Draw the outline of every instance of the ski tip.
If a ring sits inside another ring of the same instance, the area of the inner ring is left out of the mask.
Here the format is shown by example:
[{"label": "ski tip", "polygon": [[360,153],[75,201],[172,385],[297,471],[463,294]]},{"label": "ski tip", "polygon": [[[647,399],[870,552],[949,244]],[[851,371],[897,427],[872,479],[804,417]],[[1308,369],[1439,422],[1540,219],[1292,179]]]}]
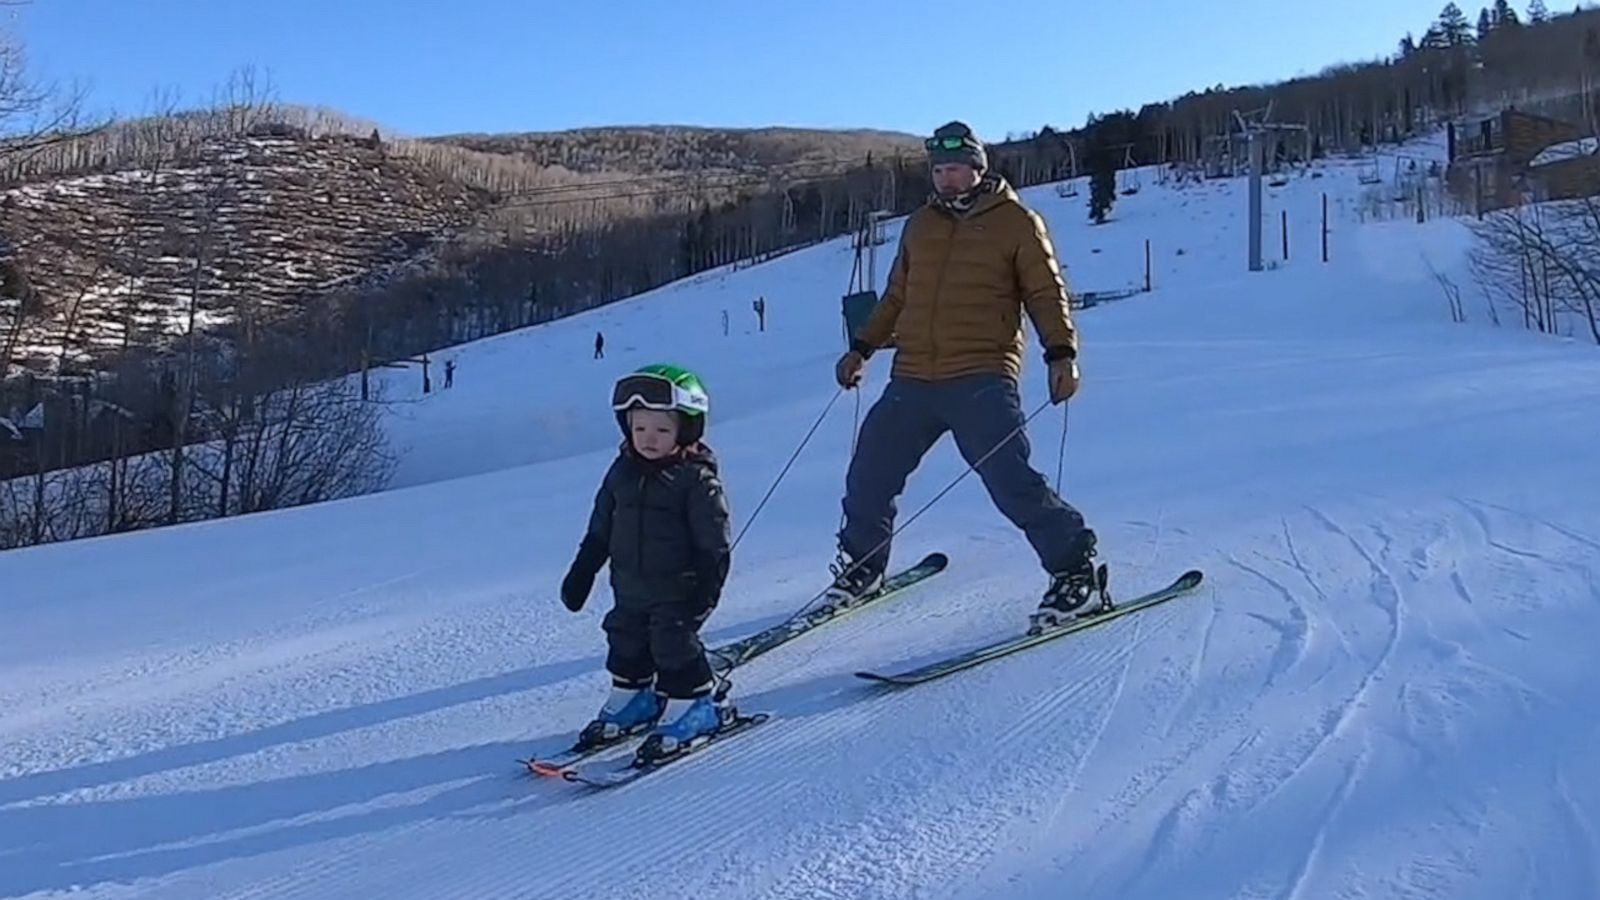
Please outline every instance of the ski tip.
[{"label": "ski tip", "polygon": [[559,762],[551,762],[544,759],[517,759],[528,768],[528,772],[532,772],[536,775],[543,775],[547,778],[559,777],[570,768],[570,765],[564,765]]},{"label": "ski tip", "polygon": [[1186,589],[1191,589],[1198,586],[1203,581],[1204,573],[1198,569],[1192,569],[1187,571],[1177,579],[1176,583],[1179,588]]},{"label": "ski tip", "polygon": [[948,556],[944,553],[939,551],[935,551],[927,554],[917,566],[918,568],[927,567],[932,567],[940,569],[947,567],[949,561]]}]

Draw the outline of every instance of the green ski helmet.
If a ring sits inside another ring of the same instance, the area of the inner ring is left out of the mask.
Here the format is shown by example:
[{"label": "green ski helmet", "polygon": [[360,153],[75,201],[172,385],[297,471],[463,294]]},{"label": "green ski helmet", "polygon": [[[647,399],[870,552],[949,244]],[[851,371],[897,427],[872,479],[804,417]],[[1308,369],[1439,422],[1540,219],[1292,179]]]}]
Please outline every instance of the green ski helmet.
[{"label": "green ski helmet", "polygon": [[677,412],[680,423],[678,443],[683,446],[693,445],[703,437],[709,408],[708,396],[698,376],[690,370],[670,364],[654,364],[644,366],[621,378],[613,385],[612,406],[625,439],[628,437],[627,410],[637,406],[655,410]]}]

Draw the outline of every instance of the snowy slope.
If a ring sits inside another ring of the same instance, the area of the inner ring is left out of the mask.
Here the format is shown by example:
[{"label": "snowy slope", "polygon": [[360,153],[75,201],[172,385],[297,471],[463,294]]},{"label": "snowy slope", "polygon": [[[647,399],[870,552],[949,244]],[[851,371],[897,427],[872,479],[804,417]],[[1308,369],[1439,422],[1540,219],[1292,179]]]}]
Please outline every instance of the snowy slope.
[{"label": "snowy slope", "polygon": [[[857,399],[841,397],[757,520],[747,517],[829,401],[851,251],[839,241],[737,273],[712,273],[591,314],[461,348],[456,388],[407,404],[392,429],[410,449],[399,490],[335,504],[0,554],[0,896],[133,897],[932,897],[1600,897],[1600,739],[1587,675],[1600,614],[1600,483],[1593,474],[1600,359],[1592,347],[1472,324],[1452,326],[1421,256],[1459,270],[1465,245],[1454,223],[1354,225],[1357,167],[1269,191],[1270,222],[1289,210],[1293,257],[1271,273],[1245,272],[1242,182],[1163,190],[1150,175],[1102,229],[1048,188],[1031,191],[1079,288],[1108,289],[1142,280],[1145,238],[1152,242],[1157,291],[1083,312],[1085,387],[1066,424],[1065,492],[1099,530],[1115,584],[1130,592],[1196,565],[1209,574],[1200,594],[949,679],[896,694],[851,677],[860,668],[912,662],[1018,628],[1043,582],[1026,546],[968,477],[906,530],[896,557],[944,548],[953,567],[924,589],[778,650],[736,673],[736,699],[779,717],[759,731],[624,790],[598,795],[518,775],[515,757],[559,749],[602,699],[604,588],[578,616],[554,597],[617,434],[603,403],[610,378],[642,362],[669,357],[702,370],[713,392],[712,443],[724,461],[738,528],[751,525],[707,638],[726,641],[784,618],[821,587]],[[910,516],[964,470],[947,440],[915,475],[901,508]],[[1047,407],[1031,427],[1036,463],[1054,478],[1064,419]],[[1318,260],[1321,191],[1334,193],[1333,262]],[[1023,387],[1029,412],[1046,401],[1036,354]],[[749,301],[768,299],[768,333],[755,334]],[[874,360],[863,403],[881,391],[888,360]],[[589,359],[595,328],[606,331],[608,358]]]}]

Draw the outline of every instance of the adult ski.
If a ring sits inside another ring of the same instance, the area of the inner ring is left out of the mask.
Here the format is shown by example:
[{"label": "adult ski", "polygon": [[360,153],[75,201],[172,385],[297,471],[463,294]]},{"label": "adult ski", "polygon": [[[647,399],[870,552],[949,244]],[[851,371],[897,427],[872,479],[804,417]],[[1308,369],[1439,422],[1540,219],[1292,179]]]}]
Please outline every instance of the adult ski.
[{"label": "adult ski", "polygon": [[757,633],[707,651],[714,671],[725,672],[779,647],[830,622],[871,605],[878,604],[897,595],[945,570],[948,565],[948,557],[943,552],[931,552],[918,562],[887,577],[877,590],[847,604],[836,606],[823,605]]},{"label": "adult ski", "polygon": [[1199,587],[1204,575],[1197,568],[1184,573],[1165,587],[1119,603],[1104,599],[1098,611],[1069,620],[1061,624],[1030,629],[1025,633],[965,651],[907,670],[889,674],[872,671],[861,671],[854,674],[860,678],[896,686],[909,686],[923,683],[1080,631],[1093,627],[1191,593]]}]

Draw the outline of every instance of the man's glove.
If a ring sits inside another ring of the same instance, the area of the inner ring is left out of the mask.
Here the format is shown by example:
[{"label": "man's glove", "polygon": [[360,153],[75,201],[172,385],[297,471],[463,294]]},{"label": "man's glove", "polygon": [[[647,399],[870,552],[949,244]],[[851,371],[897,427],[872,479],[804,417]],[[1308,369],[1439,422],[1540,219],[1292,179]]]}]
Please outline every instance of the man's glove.
[{"label": "man's glove", "polygon": [[836,364],[836,380],[841,388],[853,388],[859,383],[865,362],[864,355],[853,349],[844,354]]},{"label": "man's glove", "polygon": [[1067,401],[1077,393],[1081,377],[1074,354],[1059,355],[1053,354],[1054,358],[1049,361],[1048,377],[1051,403],[1058,404]]}]

